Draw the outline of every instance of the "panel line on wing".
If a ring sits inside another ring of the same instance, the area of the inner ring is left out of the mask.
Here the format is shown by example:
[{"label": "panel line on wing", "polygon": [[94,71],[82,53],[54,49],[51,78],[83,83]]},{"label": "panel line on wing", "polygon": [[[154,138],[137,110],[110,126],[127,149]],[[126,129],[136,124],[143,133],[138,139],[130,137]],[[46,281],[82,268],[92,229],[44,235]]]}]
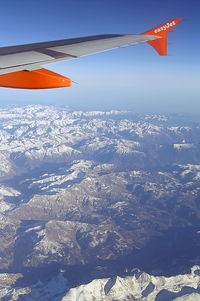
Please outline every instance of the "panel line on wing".
[{"label": "panel line on wing", "polygon": [[[4,68],[0,68],[0,72],[2,70],[8,70],[14,68],[21,67],[25,66],[23,67],[28,67],[30,68],[25,68],[20,70],[29,70],[27,71],[39,69],[41,68],[41,66],[34,63],[29,63],[31,64],[21,64],[19,65],[11,66]],[[13,72],[16,70],[12,71]],[[1,72],[0,74],[2,74]]]},{"label": "panel line on wing", "polygon": [[68,57],[77,58],[77,56],[66,53],[61,52],[52,50],[50,49],[38,49],[37,52],[40,53],[47,55],[55,59],[63,58]]}]

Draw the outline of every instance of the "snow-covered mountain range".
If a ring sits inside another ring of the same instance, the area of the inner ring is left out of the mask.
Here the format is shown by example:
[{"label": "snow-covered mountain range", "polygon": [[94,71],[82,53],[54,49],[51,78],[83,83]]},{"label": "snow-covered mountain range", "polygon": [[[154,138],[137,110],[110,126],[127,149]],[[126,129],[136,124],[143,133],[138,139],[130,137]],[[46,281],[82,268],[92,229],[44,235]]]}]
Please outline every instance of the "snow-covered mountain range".
[{"label": "snow-covered mountain range", "polygon": [[[40,298],[44,292],[42,288],[44,282],[48,288],[58,281],[56,277],[60,277],[60,283],[67,283],[65,288],[61,285],[56,294],[67,300],[73,300],[70,294],[77,294],[86,298],[81,300],[90,300],[86,292],[99,300],[97,295],[93,296],[90,290],[95,286],[102,287],[114,276],[117,280],[111,291],[119,291],[118,283],[132,283],[134,277],[128,273],[134,268],[139,268],[148,279],[154,275],[166,277],[189,273],[192,266],[199,263],[198,257],[200,245],[199,227],[200,215],[200,124],[182,116],[149,114],[144,115],[123,111],[112,111],[108,112],[94,111],[86,112],[80,111],[74,112],[66,108],[33,105],[22,107],[11,106],[0,109],[0,271],[10,279],[6,285],[1,284],[4,299],[21,289],[24,300],[50,300]],[[156,295],[161,291],[155,289],[141,298],[146,285],[142,283],[137,296],[129,289],[132,300],[162,300]],[[105,300],[124,300],[114,293],[105,295]],[[183,277],[180,288],[187,286],[186,277],[196,277],[195,282],[200,275],[192,272],[192,276]],[[198,294],[198,284],[190,294]],[[163,283],[160,290],[168,290]],[[157,280],[151,278],[150,282],[155,284]],[[171,283],[179,280],[171,278]],[[75,292],[71,287],[78,287]]]},{"label": "snow-covered mountain range", "polygon": [[200,287],[199,282],[200,266],[193,266],[189,274],[180,275],[168,277],[160,276],[153,276],[138,270],[133,272],[131,276],[122,277],[114,276],[110,278],[96,279],[87,284],[83,284],[74,288],[70,288],[67,281],[62,272],[52,277],[47,281],[43,282],[39,281],[31,286],[11,288],[10,285],[15,283],[22,275],[0,274],[0,286],[4,286],[0,290],[0,296],[1,300],[31,300],[78,301],[111,301],[115,300],[122,301],[126,300],[137,301],[152,301],[156,300],[161,301],[167,300],[182,301],[196,301],[200,300]]}]

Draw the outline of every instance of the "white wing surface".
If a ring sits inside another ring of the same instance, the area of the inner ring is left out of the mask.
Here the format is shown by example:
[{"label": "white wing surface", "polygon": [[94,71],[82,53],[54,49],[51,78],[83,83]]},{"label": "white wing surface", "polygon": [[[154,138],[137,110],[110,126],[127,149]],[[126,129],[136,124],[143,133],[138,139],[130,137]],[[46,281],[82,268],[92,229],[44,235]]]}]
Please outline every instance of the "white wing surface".
[{"label": "white wing surface", "polygon": [[131,34],[127,35],[105,35],[93,36],[71,39],[39,43],[5,47],[0,48],[0,74],[4,74],[22,70],[27,70],[32,71],[41,68],[41,66],[57,62],[57,61],[68,60],[83,56],[100,52],[108,50],[115,48],[126,46],[157,39],[158,37],[150,35],[138,35]]}]

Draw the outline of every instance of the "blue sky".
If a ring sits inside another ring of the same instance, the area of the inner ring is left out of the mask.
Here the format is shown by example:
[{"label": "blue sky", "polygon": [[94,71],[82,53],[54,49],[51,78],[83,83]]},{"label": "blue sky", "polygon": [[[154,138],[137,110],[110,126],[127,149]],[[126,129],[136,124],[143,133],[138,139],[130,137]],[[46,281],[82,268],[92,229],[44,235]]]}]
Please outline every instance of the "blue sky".
[{"label": "blue sky", "polygon": [[199,20],[200,2],[196,0],[170,0],[166,1],[156,0],[142,0],[138,1],[132,0],[64,0],[8,0],[0,2],[1,38],[1,46],[22,44],[42,41],[55,40],[104,33],[140,33],[159,25],[173,18],[183,18],[182,22],[178,24],[173,31],[168,34],[168,57],[161,57],[146,43],[134,46],[114,50],[48,66],[46,67],[70,78],[79,83],[70,88],[37,91],[0,88],[0,103],[27,104],[37,103],[44,104],[55,104],[68,105],[73,108],[92,109],[131,109],[151,111],[184,112],[199,114],[200,110],[200,76],[199,71],[200,63],[199,50],[200,46],[199,33]]}]

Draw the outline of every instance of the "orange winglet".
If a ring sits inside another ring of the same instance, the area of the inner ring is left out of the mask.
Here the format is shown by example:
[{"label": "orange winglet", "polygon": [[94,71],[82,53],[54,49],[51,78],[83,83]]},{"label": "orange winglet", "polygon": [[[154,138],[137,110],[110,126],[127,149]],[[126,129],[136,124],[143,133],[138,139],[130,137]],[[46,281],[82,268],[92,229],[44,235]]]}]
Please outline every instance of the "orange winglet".
[{"label": "orange winglet", "polygon": [[162,56],[166,56],[167,54],[167,33],[177,25],[182,19],[178,18],[177,18],[150,30],[141,34],[146,35],[152,35],[158,37],[157,39],[148,41],[146,42],[149,44]]},{"label": "orange winglet", "polygon": [[0,75],[0,86],[5,87],[17,88],[26,89],[44,89],[53,88],[64,87],[68,87],[72,85],[72,81],[68,78],[49,70],[43,68],[32,71],[19,71],[6,74]]}]

